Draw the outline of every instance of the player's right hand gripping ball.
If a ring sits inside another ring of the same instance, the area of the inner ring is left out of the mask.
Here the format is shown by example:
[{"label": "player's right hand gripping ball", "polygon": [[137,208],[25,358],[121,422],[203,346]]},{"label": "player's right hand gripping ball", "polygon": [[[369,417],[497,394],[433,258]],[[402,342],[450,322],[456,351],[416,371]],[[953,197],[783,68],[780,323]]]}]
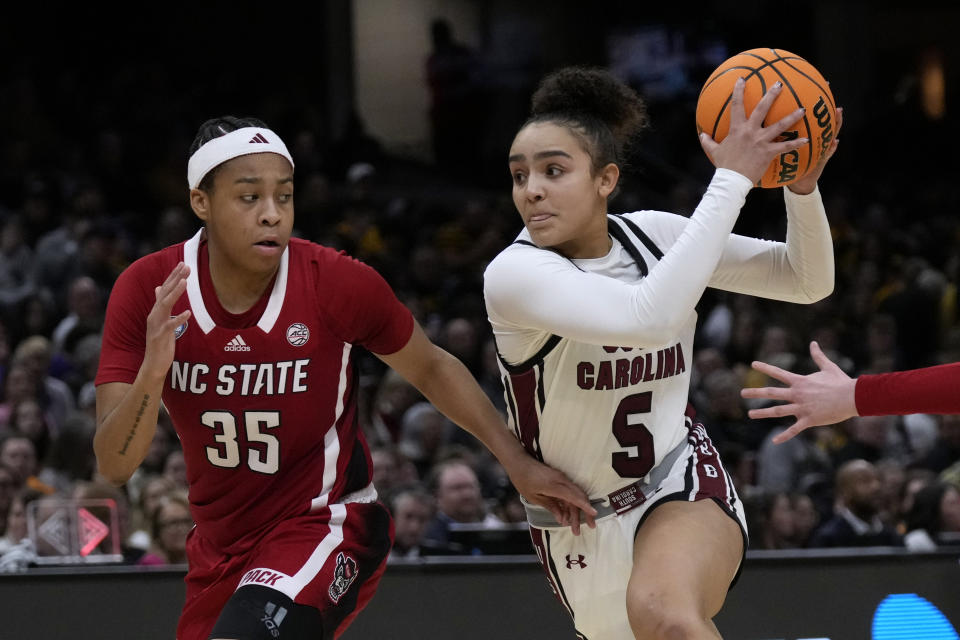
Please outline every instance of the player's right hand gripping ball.
[{"label": "player's right hand gripping ball", "polygon": [[697,133],[707,132],[718,144],[729,131],[731,97],[736,79],[745,77],[744,100],[746,115],[750,114],[765,93],[779,80],[783,83],[783,90],[774,102],[764,122],[764,126],[777,122],[799,107],[805,107],[806,111],[799,121],[780,138],[784,139],[806,137],[810,141],[799,149],[783,153],[773,160],[758,185],[763,188],[773,188],[787,185],[801,178],[813,169],[829,148],[835,134],[836,124],[836,107],[829,85],[817,69],[801,57],[781,49],[759,48],[742,52],[724,61],[706,80],[699,96],[696,111]]}]

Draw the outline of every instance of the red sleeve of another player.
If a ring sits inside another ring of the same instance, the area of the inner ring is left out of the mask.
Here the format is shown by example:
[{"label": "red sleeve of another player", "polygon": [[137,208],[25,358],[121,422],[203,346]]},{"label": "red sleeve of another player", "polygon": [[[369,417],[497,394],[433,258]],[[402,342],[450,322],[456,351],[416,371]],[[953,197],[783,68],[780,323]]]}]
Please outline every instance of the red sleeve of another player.
[{"label": "red sleeve of another player", "polygon": [[406,345],[412,334],[414,321],[412,314],[406,306],[401,303],[390,286],[380,274],[368,265],[344,255],[338,255],[333,266],[334,279],[339,285],[333,293],[328,288],[330,279],[320,278],[321,286],[320,297],[328,301],[328,315],[345,342],[362,345],[374,354],[387,355],[394,353]]},{"label": "red sleeve of another player", "polygon": [[945,414],[960,413],[960,362],[927,368],[873,375],[863,375],[858,378],[855,387],[855,399],[857,410],[860,415],[902,415],[916,413]]},{"label": "red sleeve of another player", "polygon": [[145,348],[145,336],[146,318],[154,302],[152,298],[155,276],[145,264],[137,262],[133,264],[120,275],[112,288],[106,312],[98,370],[95,385],[111,382],[133,383],[141,365]]}]

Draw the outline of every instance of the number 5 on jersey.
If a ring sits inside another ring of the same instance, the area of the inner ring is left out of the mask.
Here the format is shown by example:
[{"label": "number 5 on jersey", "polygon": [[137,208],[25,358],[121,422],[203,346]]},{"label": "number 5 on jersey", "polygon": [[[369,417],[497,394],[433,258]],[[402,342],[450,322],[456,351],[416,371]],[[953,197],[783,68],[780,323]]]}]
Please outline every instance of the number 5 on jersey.
[{"label": "number 5 on jersey", "polygon": [[[245,438],[248,446],[247,455],[247,466],[253,471],[265,474],[275,474],[279,468],[279,442],[277,437],[265,431],[278,427],[280,423],[280,416],[278,411],[244,411],[243,416]],[[235,468],[240,465],[241,459],[236,417],[232,413],[225,411],[206,411],[201,416],[202,424],[217,431],[213,439],[221,446],[206,446],[207,459],[214,465],[223,468]],[[265,445],[265,449],[254,445],[255,442]]]}]

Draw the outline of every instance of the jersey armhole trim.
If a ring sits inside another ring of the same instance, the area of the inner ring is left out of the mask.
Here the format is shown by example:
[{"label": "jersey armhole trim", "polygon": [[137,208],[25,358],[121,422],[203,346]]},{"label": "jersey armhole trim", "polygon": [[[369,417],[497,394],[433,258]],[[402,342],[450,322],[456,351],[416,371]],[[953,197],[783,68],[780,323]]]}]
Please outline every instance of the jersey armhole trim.
[{"label": "jersey armhole trim", "polygon": [[611,214],[614,218],[623,222],[630,230],[644,245],[654,256],[658,260],[662,259],[664,254],[654,242],[640,229],[638,225],[623,214]]},{"label": "jersey armhole trim", "polygon": [[521,373],[528,370],[536,364],[544,359],[556,346],[562,339],[563,337],[553,334],[539,350],[532,356],[526,360],[516,365],[512,365],[506,362],[497,348],[497,356],[501,363],[508,372],[512,374]]}]

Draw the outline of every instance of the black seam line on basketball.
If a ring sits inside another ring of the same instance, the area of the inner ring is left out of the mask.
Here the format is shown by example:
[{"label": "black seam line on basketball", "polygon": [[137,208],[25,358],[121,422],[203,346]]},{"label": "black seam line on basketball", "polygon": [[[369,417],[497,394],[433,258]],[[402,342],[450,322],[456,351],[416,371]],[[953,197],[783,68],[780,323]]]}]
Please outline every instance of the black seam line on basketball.
[{"label": "black seam line on basketball", "polygon": [[[798,107],[802,105],[795,91],[784,74],[776,68],[775,63],[785,59],[775,51],[771,49],[778,57],[763,66],[769,66],[781,79],[782,83],[790,92],[793,96],[794,100]],[[808,119],[808,115],[805,111],[802,119],[803,125],[807,133],[807,140],[808,154],[806,166],[802,173],[805,174],[809,171],[814,154],[813,145],[813,141],[810,126]],[[759,59],[764,60],[755,54],[749,54]]]},{"label": "black seam line on basketball", "polygon": [[799,58],[784,58],[783,61],[792,69],[806,78],[819,89],[823,92],[825,98],[829,100],[831,108],[835,110],[835,103],[832,96],[832,93],[828,87],[823,87],[812,77],[803,71],[791,64],[790,64],[788,60],[795,59],[801,59]]},{"label": "black seam line on basketball", "polygon": [[[755,69],[751,69],[751,73],[744,78],[745,84],[754,74],[760,80],[762,95],[765,95],[767,91],[764,77],[757,72],[764,67],[762,66]],[[714,124],[712,137],[715,137],[717,128],[718,128],[720,119],[732,100],[732,90],[731,93],[727,98],[719,112],[717,119]]]},{"label": "black seam line on basketball", "polygon": [[[746,55],[764,61],[765,64],[757,68],[739,65],[725,69],[714,77],[708,79],[704,86],[701,90],[700,95],[712,84],[724,75],[731,71],[741,70],[747,70],[751,72],[746,78],[747,80],[756,73],[774,62],[781,60],[803,60],[798,56],[792,56],[788,58],[781,56],[772,61],[768,61],[756,54],[743,52],[737,55]],[[720,110],[711,132],[711,137],[715,138],[718,125],[720,120],[730,101],[730,96],[722,106]],[[765,81],[762,76],[757,76],[761,79],[762,91],[766,93]]]},{"label": "black seam line on basketball", "polygon": [[[700,95],[712,84],[728,72],[740,69],[754,71],[755,67],[742,66],[738,65],[725,68],[715,76],[709,77],[701,90]],[[804,59],[798,56],[792,56],[788,57],[782,57],[772,62],[781,61],[797,60],[805,61]],[[751,55],[751,56],[767,62],[765,59],[755,54],[748,54],[745,52],[737,55]]]},{"label": "black seam line on basketball", "polygon": [[[721,77],[729,72],[739,70],[744,70],[753,71],[752,67],[740,66],[726,68],[718,75],[707,82],[701,91],[701,96],[704,91]],[[724,112],[732,97],[732,93],[726,100],[721,107],[710,134],[712,138],[716,138],[716,131],[719,125],[719,122]]]}]

